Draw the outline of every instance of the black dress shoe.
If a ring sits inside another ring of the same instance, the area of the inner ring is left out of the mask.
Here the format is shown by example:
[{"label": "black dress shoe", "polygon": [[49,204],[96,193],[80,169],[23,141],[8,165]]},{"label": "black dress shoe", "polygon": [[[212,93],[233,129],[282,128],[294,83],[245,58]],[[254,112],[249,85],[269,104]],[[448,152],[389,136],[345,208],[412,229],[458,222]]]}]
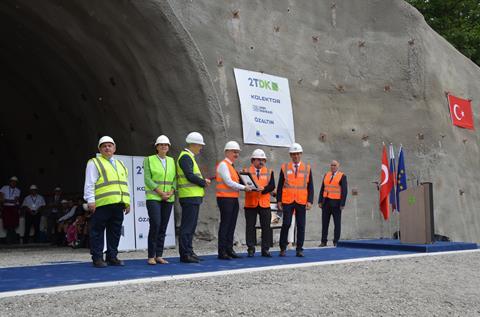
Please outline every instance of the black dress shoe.
[{"label": "black dress shoe", "polygon": [[281,257],[285,257],[286,255],[286,250],[280,250],[279,256]]},{"label": "black dress shoe", "polygon": [[336,247],[337,245],[336,241],[335,243],[334,241],[333,246]]},{"label": "black dress shoe", "polygon": [[248,250],[247,251],[247,256],[250,257],[254,257],[255,251],[250,249]]},{"label": "black dress shoe", "polygon": [[99,260],[93,260],[93,266],[97,268],[103,268],[107,267],[107,263],[101,259],[97,259]]},{"label": "black dress shoe", "polygon": [[191,257],[197,260],[198,261],[204,261],[204,259],[200,258],[197,254],[193,253],[192,253]]},{"label": "black dress shoe", "polygon": [[322,242],[319,246],[320,247],[326,247],[327,245],[327,243],[326,242]]},{"label": "black dress shoe", "polygon": [[187,263],[199,263],[199,260],[196,259],[192,256],[185,256],[180,258],[180,262]]},{"label": "black dress shoe", "polygon": [[271,253],[268,251],[262,251],[261,256],[264,257],[272,257]]},{"label": "black dress shoe", "polygon": [[304,255],[303,251],[297,251],[296,254],[297,257],[304,257]]},{"label": "black dress shoe", "polygon": [[241,258],[243,257],[241,256],[234,251],[233,250],[229,252],[227,252],[228,256],[234,259]]},{"label": "black dress shoe", "polygon": [[228,254],[224,253],[225,254],[218,254],[218,259],[225,260],[230,260],[232,259]]},{"label": "black dress shoe", "polygon": [[125,264],[123,260],[119,260],[118,258],[114,258],[112,259],[106,259],[106,263],[110,266],[124,266]]}]

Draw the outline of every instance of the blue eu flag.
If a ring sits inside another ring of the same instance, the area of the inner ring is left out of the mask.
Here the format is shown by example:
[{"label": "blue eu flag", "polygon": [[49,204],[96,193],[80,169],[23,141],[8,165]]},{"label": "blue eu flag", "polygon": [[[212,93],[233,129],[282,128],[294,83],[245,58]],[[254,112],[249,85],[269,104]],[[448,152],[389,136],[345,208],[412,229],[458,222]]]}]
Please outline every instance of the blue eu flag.
[{"label": "blue eu flag", "polygon": [[400,192],[406,190],[407,188],[407,182],[404,158],[403,148],[401,147],[400,149],[398,161],[397,176],[396,178],[397,182],[396,190],[397,208],[398,213],[400,210],[400,201],[399,196]]}]

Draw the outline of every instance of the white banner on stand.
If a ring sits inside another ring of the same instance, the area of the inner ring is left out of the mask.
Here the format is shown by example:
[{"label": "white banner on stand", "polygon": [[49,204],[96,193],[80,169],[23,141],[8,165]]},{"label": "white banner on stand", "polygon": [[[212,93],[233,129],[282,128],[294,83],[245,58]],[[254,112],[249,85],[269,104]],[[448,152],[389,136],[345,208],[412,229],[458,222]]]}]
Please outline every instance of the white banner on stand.
[{"label": "white banner on stand", "polygon": [[[144,177],[144,169],[143,165],[144,157],[134,156],[133,161],[134,175],[133,175],[135,210],[135,223],[136,235],[135,237],[137,250],[148,249],[149,218],[146,206],[146,201]],[[174,220],[173,205],[172,210],[167,228],[164,247],[166,248],[175,246],[175,235]]]},{"label": "white banner on stand", "polygon": [[[135,220],[134,222],[135,207],[133,203],[133,175],[132,175],[134,171],[132,167],[132,157],[123,155],[115,155],[114,158],[123,162],[128,170],[128,179],[130,195],[131,202],[130,211],[127,215],[125,215],[123,220],[121,236],[118,248],[119,251],[128,251],[136,249],[135,240]],[[106,240],[104,249],[106,249]]]},{"label": "white banner on stand", "polygon": [[244,143],[287,147],[295,142],[294,125],[292,107],[288,79],[261,73],[239,69],[234,69],[235,76],[240,102],[242,118],[243,135]]}]

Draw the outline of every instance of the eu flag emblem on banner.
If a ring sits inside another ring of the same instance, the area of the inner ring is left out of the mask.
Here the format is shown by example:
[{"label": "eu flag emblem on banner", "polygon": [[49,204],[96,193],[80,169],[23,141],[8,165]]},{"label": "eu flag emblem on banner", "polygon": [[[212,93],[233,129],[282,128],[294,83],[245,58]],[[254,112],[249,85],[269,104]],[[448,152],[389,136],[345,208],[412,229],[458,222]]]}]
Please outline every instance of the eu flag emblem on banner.
[{"label": "eu flag emblem on banner", "polygon": [[407,188],[407,182],[404,158],[403,148],[401,146],[400,149],[398,160],[397,176],[396,178],[397,184],[396,189],[396,193],[397,211],[400,212],[400,201],[399,196],[400,192],[406,190]]}]

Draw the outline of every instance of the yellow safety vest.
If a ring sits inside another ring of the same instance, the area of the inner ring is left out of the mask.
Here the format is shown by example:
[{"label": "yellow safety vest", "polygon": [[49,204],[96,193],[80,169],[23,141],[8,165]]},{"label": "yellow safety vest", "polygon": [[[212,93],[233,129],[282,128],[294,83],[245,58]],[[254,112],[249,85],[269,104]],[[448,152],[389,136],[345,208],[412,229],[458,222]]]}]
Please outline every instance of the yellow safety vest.
[{"label": "yellow safety vest", "polygon": [[128,170],[121,161],[115,159],[116,169],[113,166],[108,160],[101,156],[90,159],[95,164],[100,176],[95,185],[95,202],[97,207],[112,204],[123,203],[128,207],[130,204],[130,195],[128,187]]},{"label": "yellow safety vest", "polygon": [[[176,176],[175,162],[173,158],[166,156],[166,169],[163,165],[157,155],[152,155],[144,159],[144,164],[149,164],[150,178],[157,184],[156,188],[149,188],[145,182],[146,196],[146,200],[154,200],[161,201],[162,199],[158,193],[154,191],[157,188],[159,188],[164,192],[169,192],[172,190]],[[175,195],[173,195],[166,201],[170,202],[174,202],[175,198]]]},{"label": "yellow safety vest", "polygon": [[194,155],[189,152],[185,150],[180,153],[180,154],[177,160],[177,186],[178,194],[179,198],[196,197],[204,197],[205,193],[204,188],[188,181],[182,169],[179,164],[180,159],[185,155],[187,155],[192,159],[193,163],[193,172],[197,177],[203,178],[200,170],[196,162]]}]

